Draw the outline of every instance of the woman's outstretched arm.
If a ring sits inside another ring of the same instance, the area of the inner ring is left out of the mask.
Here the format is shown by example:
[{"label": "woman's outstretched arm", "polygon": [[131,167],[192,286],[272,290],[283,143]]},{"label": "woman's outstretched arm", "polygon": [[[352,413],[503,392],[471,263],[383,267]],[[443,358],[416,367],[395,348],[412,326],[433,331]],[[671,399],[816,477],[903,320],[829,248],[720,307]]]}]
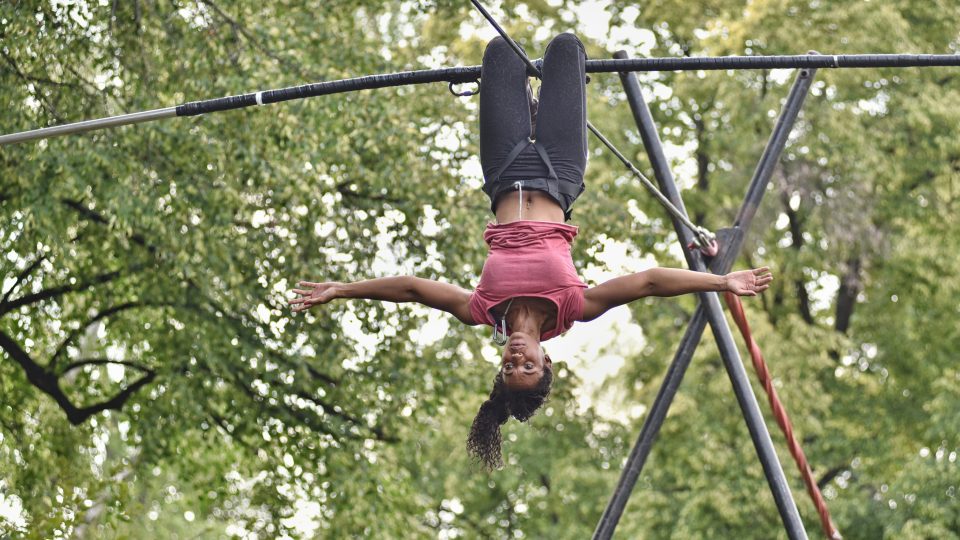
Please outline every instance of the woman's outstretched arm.
[{"label": "woman's outstretched arm", "polygon": [[288,301],[294,312],[304,311],[316,305],[325,304],[337,298],[359,298],[395,302],[414,302],[450,313],[462,322],[469,325],[476,325],[470,313],[469,304],[470,292],[454,285],[411,276],[397,276],[380,278],[350,283],[332,282],[315,282],[301,281],[297,283],[301,288],[292,290],[299,296]]},{"label": "woman's outstretched arm", "polygon": [[653,296],[666,297],[699,292],[718,292],[729,291],[741,296],[754,296],[767,289],[773,278],[768,267],[735,272],[721,276],[709,273],[669,268],[656,268],[613,279],[585,291],[584,313],[581,320],[586,321],[593,320],[612,308],[644,297]]}]

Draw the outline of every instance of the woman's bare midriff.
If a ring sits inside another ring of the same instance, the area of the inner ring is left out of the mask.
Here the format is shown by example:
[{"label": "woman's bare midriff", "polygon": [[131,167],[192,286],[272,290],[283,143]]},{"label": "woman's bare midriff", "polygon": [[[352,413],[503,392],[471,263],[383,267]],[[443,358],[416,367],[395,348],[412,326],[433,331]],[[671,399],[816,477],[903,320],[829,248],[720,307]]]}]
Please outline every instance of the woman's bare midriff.
[{"label": "woman's bare midriff", "polygon": [[503,224],[521,220],[564,222],[564,213],[560,205],[545,192],[536,190],[522,190],[522,209],[519,195],[519,191],[508,191],[499,196],[495,205],[497,222]]}]

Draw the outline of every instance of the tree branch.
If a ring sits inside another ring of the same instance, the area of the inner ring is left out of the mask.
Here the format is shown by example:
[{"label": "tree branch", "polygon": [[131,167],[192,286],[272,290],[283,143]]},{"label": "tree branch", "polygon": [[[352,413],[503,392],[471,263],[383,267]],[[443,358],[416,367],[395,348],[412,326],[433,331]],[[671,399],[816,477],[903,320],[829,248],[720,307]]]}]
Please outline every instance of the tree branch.
[{"label": "tree branch", "polygon": [[225,435],[235,441],[249,451],[255,454],[258,448],[254,445],[248,442],[237,432],[236,428],[229,425],[226,419],[211,407],[205,401],[200,404],[217,426],[222,430]]},{"label": "tree branch", "polygon": [[860,256],[853,256],[847,262],[847,269],[842,278],[837,294],[837,301],[835,315],[835,323],[834,327],[836,331],[842,334],[847,333],[861,285],[861,271],[862,262]]},{"label": "tree branch", "polygon": [[[784,211],[788,218],[789,228],[791,235],[791,248],[798,252],[803,248],[804,244],[802,225],[802,220],[798,212],[791,208],[787,191],[783,190],[780,197],[783,205]],[[804,281],[802,276],[794,281],[794,287],[797,295],[798,303],[798,309],[803,319],[807,324],[813,326],[815,322],[811,312],[809,295],[805,287]]]},{"label": "tree branch", "polygon": [[275,361],[279,364],[287,366],[292,365],[297,368],[304,366],[313,377],[323,381],[331,386],[337,386],[340,381],[332,376],[321,372],[308,364],[293,364],[289,358],[265,347],[261,340],[251,332],[250,328],[256,325],[241,315],[233,312],[202,291],[196,284],[189,280],[187,281],[193,290],[205,300],[208,308],[214,312],[209,314],[198,306],[194,306],[195,311],[205,316],[211,316],[219,312],[223,317],[216,317],[216,324],[222,325],[226,320],[238,336],[247,342],[256,346],[270,359]]},{"label": "tree branch", "polygon": [[[260,340],[249,330],[255,325],[242,316],[223,306],[207,294],[190,279],[184,279],[188,286],[206,301],[208,309],[222,314],[222,318],[216,318],[217,325],[227,321],[240,336],[247,341],[263,348]],[[304,412],[289,407],[281,408],[267,405],[257,393],[234,377],[233,382],[262,407],[285,412],[311,428],[336,436],[343,435],[331,432],[318,418],[308,417]],[[91,221],[105,225],[109,224],[108,220],[98,212],[91,210],[79,200],[61,199],[61,202]],[[359,427],[367,427],[364,422],[346,413],[337,411],[329,405],[322,404],[325,411]],[[138,306],[131,301],[108,309],[96,315],[87,325],[125,309],[131,309]],[[310,375],[332,386],[339,384],[337,379],[321,372],[312,366],[306,364],[306,368]],[[142,234],[137,233],[130,236],[131,241],[145,248],[153,255],[158,251]],[[284,365],[290,365],[290,359],[274,351],[264,348],[264,355]],[[380,428],[368,428],[380,440],[392,442],[397,439],[385,435]],[[186,306],[205,316],[213,314],[197,305]],[[58,347],[57,356],[62,355],[62,351],[75,336],[71,335]],[[302,394],[303,399],[311,399]],[[64,372],[74,367],[68,367]]]},{"label": "tree branch", "polygon": [[[40,302],[66,294],[83,290],[112,281],[124,274],[120,269],[115,271],[109,272],[97,275],[85,281],[71,285],[64,285],[43,290],[37,293],[26,295],[0,305],[0,317],[20,307]],[[136,271],[138,265],[129,269]]]},{"label": "tree branch", "polygon": [[829,483],[841,473],[847,469],[846,465],[841,465],[832,468],[825,472],[823,476],[817,481],[817,485],[821,490],[825,488]]},{"label": "tree branch", "polygon": [[290,416],[302,424],[317,431],[336,437],[344,437],[348,438],[359,439],[360,437],[347,433],[336,433],[323,423],[321,419],[315,415],[309,415],[305,411],[291,407],[281,407],[269,404],[266,398],[247,385],[240,381],[238,377],[232,377],[234,384],[253,402],[260,406],[261,410],[270,414]]},{"label": "tree branch", "polygon": [[29,354],[24,350],[10,337],[0,330],[0,346],[13,360],[19,364],[24,371],[29,382],[42,391],[52,397],[67,414],[69,418],[76,413],[77,409],[70,401],[59,386],[57,378],[45,370],[31,358]]},{"label": "tree branch", "polygon": [[144,373],[155,373],[152,369],[135,362],[120,360],[113,360],[106,358],[99,357],[93,358],[80,359],[65,366],[57,375],[58,377],[62,376],[70,371],[89,365],[107,365],[112,364],[117,365],[121,365],[132,368]]},{"label": "tree branch", "polygon": [[[48,82],[52,83],[54,81],[42,81],[35,77],[28,75],[21,70],[14,59],[0,49],[0,53],[11,68],[13,73],[17,75],[23,81],[30,84],[40,82]],[[49,101],[43,92],[34,91],[34,96],[37,100],[56,122],[62,123],[63,119],[58,114],[54,106]]]},{"label": "tree branch", "polygon": [[321,380],[331,386],[336,386],[339,384],[339,380],[319,371],[310,364],[305,364],[308,371],[313,377]]},{"label": "tree branch", "polygon": [[47,78],[28,74],[23,72],[19,67],[15,60],[7,53],[0,49],[0,54],[10,67],[12,72],[25,81],[38,83],[51,86],[75,89],[80,87],[79,84],[61,81],[57,81]]},{"label": "tree branch", "polygon": [[0,331],[0,347],[15,361],[19,364],[24,371],[30,383],[54,399],[67,416],[68,420],[74,425],[79,425],[92,416],[107,409],[120,410],[127,400],[139,389],[153,380],[157,374],[151,371],[109,400],[91,406],[80,408],[73,404],[60,387],[58,377],[35,362],[25,350],[9,336]]},{"label": "tree branch", "polygon": [[301,78],[312,79],[319,78],[306,73],[300,65],[283,58],[265,46],[261,40],[250,32],[246,27],[230,16],[216,4],[210,0],[197,0],[202,4],[207,6],[218,16],[222,19],[237,33],[253,44],[255,48],[259,50],[282,66],[291,70],[298,74]]},{"label": "tree branch", "polygon": [[[707,103],[699,112],[694,114],[695,136],[697,143],[695,154],[697,165],[697,191],[705,195],[709,191],[710,181],[709,164],[710,166],[710,155],[707,149],[706,127],[703,117],[711,107],[713,103]],[[703,209],[698,209],[694,216],[694,223],[703,224],[706,217]]]},{"label": "tree branch", "polygon": [[[97,212],[88,208],[80,201],[61,198],[60,201],[67,206],[76,211],[88,219],[103,225],[109,225],[109,221],[104,216]],[[156,247],[148,244],[144,236],[138,233],[136,233],[130,236],[130,240],[146,249],[149,253],[153,254],[157,251]]]},{"label": "tree branch", "polygon": [[68,418],[72,424],[79,425],[88,419],[88,418],[106,410],[121,410],[123,406],[129,398],[141,388],[154,380],[156,376],[155,372],[151,371],[142,377],[129,386],[125,388],[112,398],[103,402],[76,410],[73,415],[68,414]]},{"label": "tree branch", "polygon": [[8,301],[10,296],[14,292],[24,279],[28,276],[45,260],[45,256],[41,255],[37,257],[37,259],[15,277],[13,285],[10,290],[7,291],[0,300],[0,306],[4,305]]},{"label": "tree branch", "polygon": [[354,183],[353,179],[336,184],[334,189],[344,197],[354,199],[361,199],[376,202],[385,202],[399,206],[406,205],[409,201],[382,194],[373,195],[352,190],[348,187]]},{"label": "tree branch", "polygon": [[48,362],[49,367],[55,366],[57,361],[65,351],[67,346],[83,331],[91,325],[103,319],[124,311],[135,308],[150,305],[146,302],[129,302],[116,305],[101,311],[89,320],[81,325],[70,333],[60,344]]},{"label": "tree branch", "polygon": [[333,415],[356,425],[365,427],[375,434],[377,439],[384,442],[398,442],[399,440],[395,437],[385,435],[382,429],[378,427],[367,427],[365,422],[345,412],[336,410],[336,406],[332,406],[317,397],[300,390],[295,390],[293,394],[322,408],[324,413]]}]

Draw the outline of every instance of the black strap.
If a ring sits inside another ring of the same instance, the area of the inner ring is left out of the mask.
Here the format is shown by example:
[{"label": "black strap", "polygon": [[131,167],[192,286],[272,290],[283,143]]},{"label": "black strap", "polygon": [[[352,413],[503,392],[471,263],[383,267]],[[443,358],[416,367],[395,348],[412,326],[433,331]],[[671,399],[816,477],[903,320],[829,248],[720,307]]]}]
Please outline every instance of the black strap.
[{"label": "black strap", "polygon": [[557,182],[558,190],[561,193],[575,198],[583,192],[585,188],[584,182],[576,183],[562,180]]},{"label": "black strap", "polygon": [[505,159],[495,174],[488,178],[484,185],[484,189],[493,196],[491,188],[498,183],[501,176],[520,154],[525,150],[528,145],[532,145],[547,168],[549,177],[553,182],[545,182],[547,192],[559,200],[560,194],[576,197],[584,190],[584,185],[560,180],[545,149],[541,145],[537,145],[534,140],[528,138],[518,142]]},{"label": "black strap", "polygon": [[503,163],[496,172],[489,180],[487,184],[498,182],[501,176],[520,154],[525,150],[527,146],[532,145],[548,169],[549,177],[559,182],[559,179],[545,150],[542,146],[537,145],[534,140],[528,138],[518,142],[505,159]]},{"label": "black strap", "polygon": [[495,182],[499,181],[500,177],[519,155],[528,145],[533,144],[532,140],[528,138],[518,142],[508,155],[501,166],[493,177],[492,181]]},{"label": "black strap", "polygon": [[532,143],[534,147],[544,164],[547,166],[549,174],[549,178],[553,180],[552,182],[546,182],[547,190],[549,194],[559,201],[560,199],[559,194],[561,182],[552,165],[552,163],[546,151],[542,146]]},{"label": "black strap", "polygon": [[550,178],[551,178],[559,182],[559,179],[545,150],[542,146],[536,145],[534,141],[531,141],[535,149],[538,153],[544,163],[548,168]]},{"label": "black strap", "polygon": [[504,161],[504,162],[494,175],[488,177],[484,185],[484,190],[492,197],[495,195],[493,194],[500,177],[526,147],[533,142],[529,138],[521,141],[513,148]]}]

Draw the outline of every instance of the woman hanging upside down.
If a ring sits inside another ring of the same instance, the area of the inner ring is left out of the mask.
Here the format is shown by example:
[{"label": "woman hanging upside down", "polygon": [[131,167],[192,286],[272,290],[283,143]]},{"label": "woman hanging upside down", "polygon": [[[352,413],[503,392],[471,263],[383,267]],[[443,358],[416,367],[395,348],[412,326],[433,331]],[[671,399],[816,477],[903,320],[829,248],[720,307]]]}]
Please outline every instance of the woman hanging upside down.
[{"label": "woman hanging upside down", "polygon": [[587,148],[584,47],[576,35],[565,33],[553,38],[544,55],[539,107],[531,92],[524,63],[501,37],[489,42],[483,58],[480,88],[480,157],[485,179],[484,188],[497,222],[488,225],[483,236],[490,249],[479,282],[474,292],[449,284],[410,276],[388,277],[350,283],[302,281],[290,303],[297,312],[341,298],[359,298],[396,302],[415,302],[450,313],[466,325],[492,325],[494,341],[505,346],[492,391],[474,419],[467,441],[467,450],[491,469],[502,466],[500,426],[511,416],[522,422],[530,418],[546,399],[552,384],[552,362],[540,343],[563,333],[577,321],[591,321],[610,309],[647,296],[666,297],[695,292],[729,291],[742,296],[754,296],[768,288],[772,278],[768,268],[740,271],[721,276],[678,269],[656,268],[613,279],[590,288],[577,276],[569,248],[579,229],[569,224],[571,206],[584,189]]}]

